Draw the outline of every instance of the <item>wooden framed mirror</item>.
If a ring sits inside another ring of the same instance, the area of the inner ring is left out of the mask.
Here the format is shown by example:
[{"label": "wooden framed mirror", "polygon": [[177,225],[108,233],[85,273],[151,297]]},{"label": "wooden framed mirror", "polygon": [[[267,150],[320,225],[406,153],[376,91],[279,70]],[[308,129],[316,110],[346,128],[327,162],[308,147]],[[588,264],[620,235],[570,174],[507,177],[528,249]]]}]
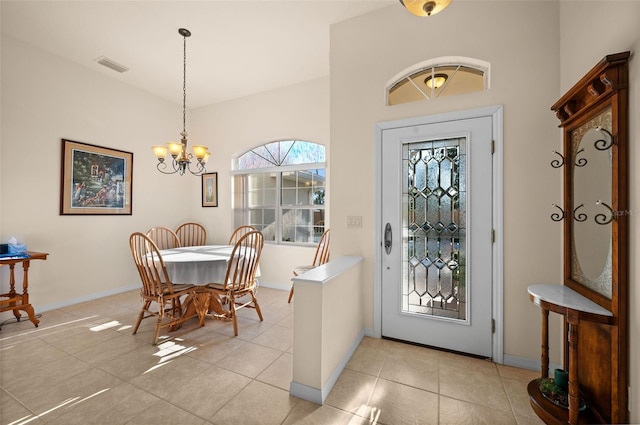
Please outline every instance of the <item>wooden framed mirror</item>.
[{"label": "wooden framed mirror", "polygon": [[[578,377],[581,392],[590,405],[606,423],[624,423],[628,421],[628,284],[628,161],[627,156],[628,134],[628,65],[630,51],[606,56],[586,75],[552,106],[563,130],[564,150],[564,285],[611,312],[614,317],[610,324],[582,320],[578,325]],[[565,340],[565,366],[569,361],[567,344]]]}]

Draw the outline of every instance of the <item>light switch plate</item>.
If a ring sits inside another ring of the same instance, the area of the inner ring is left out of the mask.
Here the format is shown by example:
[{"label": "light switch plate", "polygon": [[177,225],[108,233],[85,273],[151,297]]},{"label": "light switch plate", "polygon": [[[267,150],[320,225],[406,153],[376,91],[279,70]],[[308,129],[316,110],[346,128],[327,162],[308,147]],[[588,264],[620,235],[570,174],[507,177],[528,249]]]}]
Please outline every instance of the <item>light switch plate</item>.
[{"label": "light switch plate", "polygon": [[347,216],[347,228],[361,228],[362,226],[362,216]]}]

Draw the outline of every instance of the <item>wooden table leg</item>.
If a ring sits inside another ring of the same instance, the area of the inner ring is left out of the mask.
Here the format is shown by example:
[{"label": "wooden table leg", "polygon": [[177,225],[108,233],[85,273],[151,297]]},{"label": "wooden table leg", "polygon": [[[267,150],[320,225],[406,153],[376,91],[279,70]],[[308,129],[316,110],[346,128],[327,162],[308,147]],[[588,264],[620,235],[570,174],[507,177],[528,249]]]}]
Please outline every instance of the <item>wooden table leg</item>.
[{"label": "wooden table leg", "polygon": [[207,313],[209,309],[210,301],[210,294],[205,290],[194,290],[193,295],[192,295],[196,313],[199,319],[199,323],[201,327],[204,326],[204,322]]},{"label": "wooden table leg", "polygon": [[204,320],[209,313],[214,317],[221,319],[229,319],[229,311],[223,307],[220,297],[217,293],[213,293],[203,287],[193,289],[186,298],[182,304],[182,319],[179,324],[173,325],[169,327],[169,331],[174,331],[180,328],[183,322],[193,317],[198,316],[200,326],[204,326]]},{"label": "wooden table leg", "polygon": [[577,314],[571,314],[576,312],[569,311],[567,318],[569,329],[569,334],[568,338],[569,346],[569,378],[568,382],[569,398],[569,425],[578,425],[579,405],[579,393],[578,370],[578,329],[579,319]]},{"label": "wooden table leg", "polygon": [[28,279],[28,270],[30,266],[30,261],[23,261],[23,281],[22,304],[22,309],[26,312],[28,316],[30,321],[38,328],[39,320],[35,316],[34,310],[29,301],[29,297],[28,288],[29,284]]},{"label": "wooden table leg", "polygon": [[195,292],[191,292],[182,300],[181,305],[181,317],[180,322],[169,326],[168,330],[171,332],[175,331],[181,328],[183,322],[197,315],[197,306],[195,298]]},{"label": "wooden table leg", "polygon": [[541,378],[547,378],[549,375],[549,339],[548,324],[549,312],[546,308],[541,308],[542,316],[542,320],[541,351]]},{"label": "wooden table leg", "polygon": [[17,321],[20,321],[21,317],[20,309],[22,310],[27,314],[30,321],[38,328],[39,320],[36,318],[34,308],[29,304],[28,284],[29,286],[28,277],[28,271],[30,263],[29,261],[23,261],[23,286],[22,293],[18,293],[15,288],[16,284],[15,277],[15,264],[10,264],[10,289],[8,294],[6,294],[11,301],[6,309],[7,310],[11,309]]},{"label": "wooden table leg", "polygon": [[[11,264],[9,265],[10,269],[10,290],[7,296],[11,299],[15,299],[17,294],[15,290],[15,264]],[[13,312],[13,313],[17,320],[19,321],[21,317],[21,315],[18,309],[14,307]],[[12,306],[16,306],[16,305],[15,301],[12,301],[10,305]]]},{"label": "wooden table leg", "polygon": [[209,307],[209,311],[214,313],[219,316],[225,317],[229,317],[229,311],[223,307],[222,301],[218,293],[211,293],[211,295]]}]

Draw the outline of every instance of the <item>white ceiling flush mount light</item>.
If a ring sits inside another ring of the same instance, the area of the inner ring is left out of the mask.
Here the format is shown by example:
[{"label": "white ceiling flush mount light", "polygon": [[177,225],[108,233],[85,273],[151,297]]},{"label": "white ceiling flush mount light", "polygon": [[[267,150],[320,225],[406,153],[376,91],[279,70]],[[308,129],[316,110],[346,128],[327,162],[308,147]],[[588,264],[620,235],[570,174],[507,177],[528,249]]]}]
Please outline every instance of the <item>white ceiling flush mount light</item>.
[{"label": "white ceiling flush mount light", "polygon": [[[187,170],[194,175],[199,176],[207,172],[205,166],[210,154],[206,146],[193,146],[193,153],[187,153],[187,146],[186,117],[186,39],[191,36],[191,32],[181,27],[178,32],[183,38],[184,53],[183,72],[183,129],[181,133],[181,142],[168,142],[166,145],[154,146],[152,148],[158,160],[157,170],[165,174],[173,174],[178,173],[183,176]],[[168,167],[165,161],[167,150],[172,157],[171,168],[167,170]],[[195,169],[191,169],[192,159],[196,157]]]},{"label": "white ceiling flush mount light", "polygon": [[415,15],[421,17],[434,15],[442,11],[450,4],[452,0],[399,0],[402,5],[410,12]]}]

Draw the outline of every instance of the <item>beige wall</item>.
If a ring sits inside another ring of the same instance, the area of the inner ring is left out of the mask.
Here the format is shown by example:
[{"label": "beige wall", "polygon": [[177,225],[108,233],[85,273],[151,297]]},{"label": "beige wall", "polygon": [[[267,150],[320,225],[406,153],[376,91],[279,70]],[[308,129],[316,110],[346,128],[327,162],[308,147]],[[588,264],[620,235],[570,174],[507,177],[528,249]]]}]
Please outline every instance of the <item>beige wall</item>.
[{"label": "beige wall", "polygon": [[630,423],[640,423],[640,368],[636,359],[640,358],[640,315],[637,307],[640,303],[640,292],[638,285],[640,274],[640,197],[640,173],[636,164],[640,163],[640,126],[638,125],[640,93],[640,65],[633,53],[640,51],[640,28],[637,23],[640,16],[640,3],[628,1],[601,2],[560,2],[560,19],[562,23],[560,34],[560,80],[562,93],[568,89],[606,55],[626,51],[632,52],[629,68],[630,91],[629,102],[629,205],[632,213],[629,217],[630,263],[630,300],[629,304],[630,318],[630,364],[631,408]]},{"label": "beige wall", "polygon": [[[281,89],[202,108],[192,111],[193,127],[192,134],[204,144],[213,147],[213,157],[209,160],[208,171],[218,171],[219,208],[196,208],[193,213],[197,220],[207,224],[212,240],[217,242],[226,241],[231,231],[232,224],[231,197],[231,158],[243,153],[252,148],[275,140],[290,139],[306,140],[325,145],[329,153],[329,78],[323,78]],[[261,276],[260,281],[274,287],[288,289],[291,285],[292,271],[295,266],[312,262],[315,248],[305,248],[266,244],[261,259]]]},{"label": "beige wall", "polygon": [[[151,172],[155,166],[150,146],[178,134],[181,128],[181,108],[65,60],[2,35],[2,87],[1,172],[0,240],[5,243],[9,237],[15,236],[32,250],[51,253],[47,261],[34,263],[30,271],[30,288],[31,300],[39,310],[48,306],[63,304],[75,299],[82,299],[137,284],[138,278],[132,262],[128,242],[129,233],[159,224],[176,225],[190,213],[172,205],[188,205],[190,197],[180,189],[186,180]],[[133,216],[59,216],[61,152],[61,138],[133,152]],[[4,266],[0,272],[3,289],[7,284],[7,273]]]},{"label": "beige wall", "polygon": [[[415,18],[400,8],[390,7],[334,26],[332,31],[331,118],[332,156],[332,201],[333,243],[338,254],[359,254],[365,257],[364,282],[365,326],[373,329],[374,251],[373,241],[374,201],[372,183],[374,176],[374,123],[498,104],[504,105],[504,336],[505,357],[538,360],[540,319],[538,309],[529,302],[525,287],[536,282],[560,282],[562,277],[561,225],[550,220],[551,204],[562,202],[561,174],[549,166],[553,150],[561,150],[561,133],[550,106],[585,73],[606,54],[638,49],[639,33],[637,25],[640,3],[622,1],[605,3],[561,1],[557,2],[455,2],[443,13],[429,19]],[[384,84],[401,70],[416,63],[439,56],[468,56],[491,62],[491,88],[486,92],[391,107],[384,107]],[[631,298],[631,360],[640,356],[640,341],[636,337],[640,319],[633,306],[640,301],[640,293],[634,284],[638,279],[638,229],[636,215],[632,215],[630,228],[631,252]],[[640,69],[632,59],[630,67],[631,81],[630,112],[630,165],[639,161],[640,153],[634,146],[638,138],[637,115]],[[632,406],[640,406],[640,373],[636,364],[631,361]],[[630,172],[631,211],[640,211],[640,202],[634,195],[640,182],[640,173],[631,165]],[[552,329],[552,361],[559,362],[560,322],[556,317]],[[348,215],[363,215],[362,230],[346,229],[345,220]],[[631,422],[640,422],[638,407],[631,412]],[[357,167],[353,166],[354,157],[359,159]]]},{"label": "beige wall", "polygon": [[[0,149],[0,242],[14,235],[31,249],[51,253],[47,261],[34,263],[30,273],[30,295],[37,312],[138,286],[139,279],[133,266],[127,238],[134,231],[145,231],[153,225],[165,225],[173,228],[185,221],[197,220],[207,226],[209,243],[226,243],[231,231],[229,156],[274,139],[291,137],[305,139],[328,145],[328,78],[318,80],[191,112],[186,116],[190,142],[208,145],[214,153],[207,170],[219,172],[219,208],[201,208],[201,178],[191,176],[162,175],[155,170],[156,160],[150,149],[152,145],[178,139],[182,126],[181,105],[170,103],[95,72],[3,35],[2,40],[2,127]],[[133,216],[59,216],[61,138],[133,152]],[[314,248],[303,248],[267,246],[263,254],[261,283],[288,289],[294,266],[311,262]],[[8,272],[3,267],[0,271],[0,289],[5,293],[8,287]]]},{"label": "beige wall", "polygon": [[[400,7],[390,7],[334,26],[332,31],[331,118],[332,156],[331,216],[335,232],[332,241],[338,254],[364,255],[365,259],[364,278],[365,327],[373,328],[374,252],[374,176],[374,123],[500,104],[504,107],[504,345],[506,355],[526,359],[539,359],[540,312],[529,300],[526,288],[532,283],[559,282],[561,278],[561,225],[550,220],[551,204],[561,202],[561,173],[551,169],[552,150],[561,148],[554,115],[549,109],[558,97],[558,4],[553,2],[455,2],[444,12],[428,19],[415,18]],[[440,56],[465,56],[488,61],[491,65],[491,85],[488,91],[390,107],[384,106],[384,85],[393,76],[413,64]],[[362,230],[346,229],[345,220],[348,215],[363,215]],[[559,342],[552,346],[552,361],[559,362]],[[560,326],[553,327],[552,340],[559,341]]]}]

